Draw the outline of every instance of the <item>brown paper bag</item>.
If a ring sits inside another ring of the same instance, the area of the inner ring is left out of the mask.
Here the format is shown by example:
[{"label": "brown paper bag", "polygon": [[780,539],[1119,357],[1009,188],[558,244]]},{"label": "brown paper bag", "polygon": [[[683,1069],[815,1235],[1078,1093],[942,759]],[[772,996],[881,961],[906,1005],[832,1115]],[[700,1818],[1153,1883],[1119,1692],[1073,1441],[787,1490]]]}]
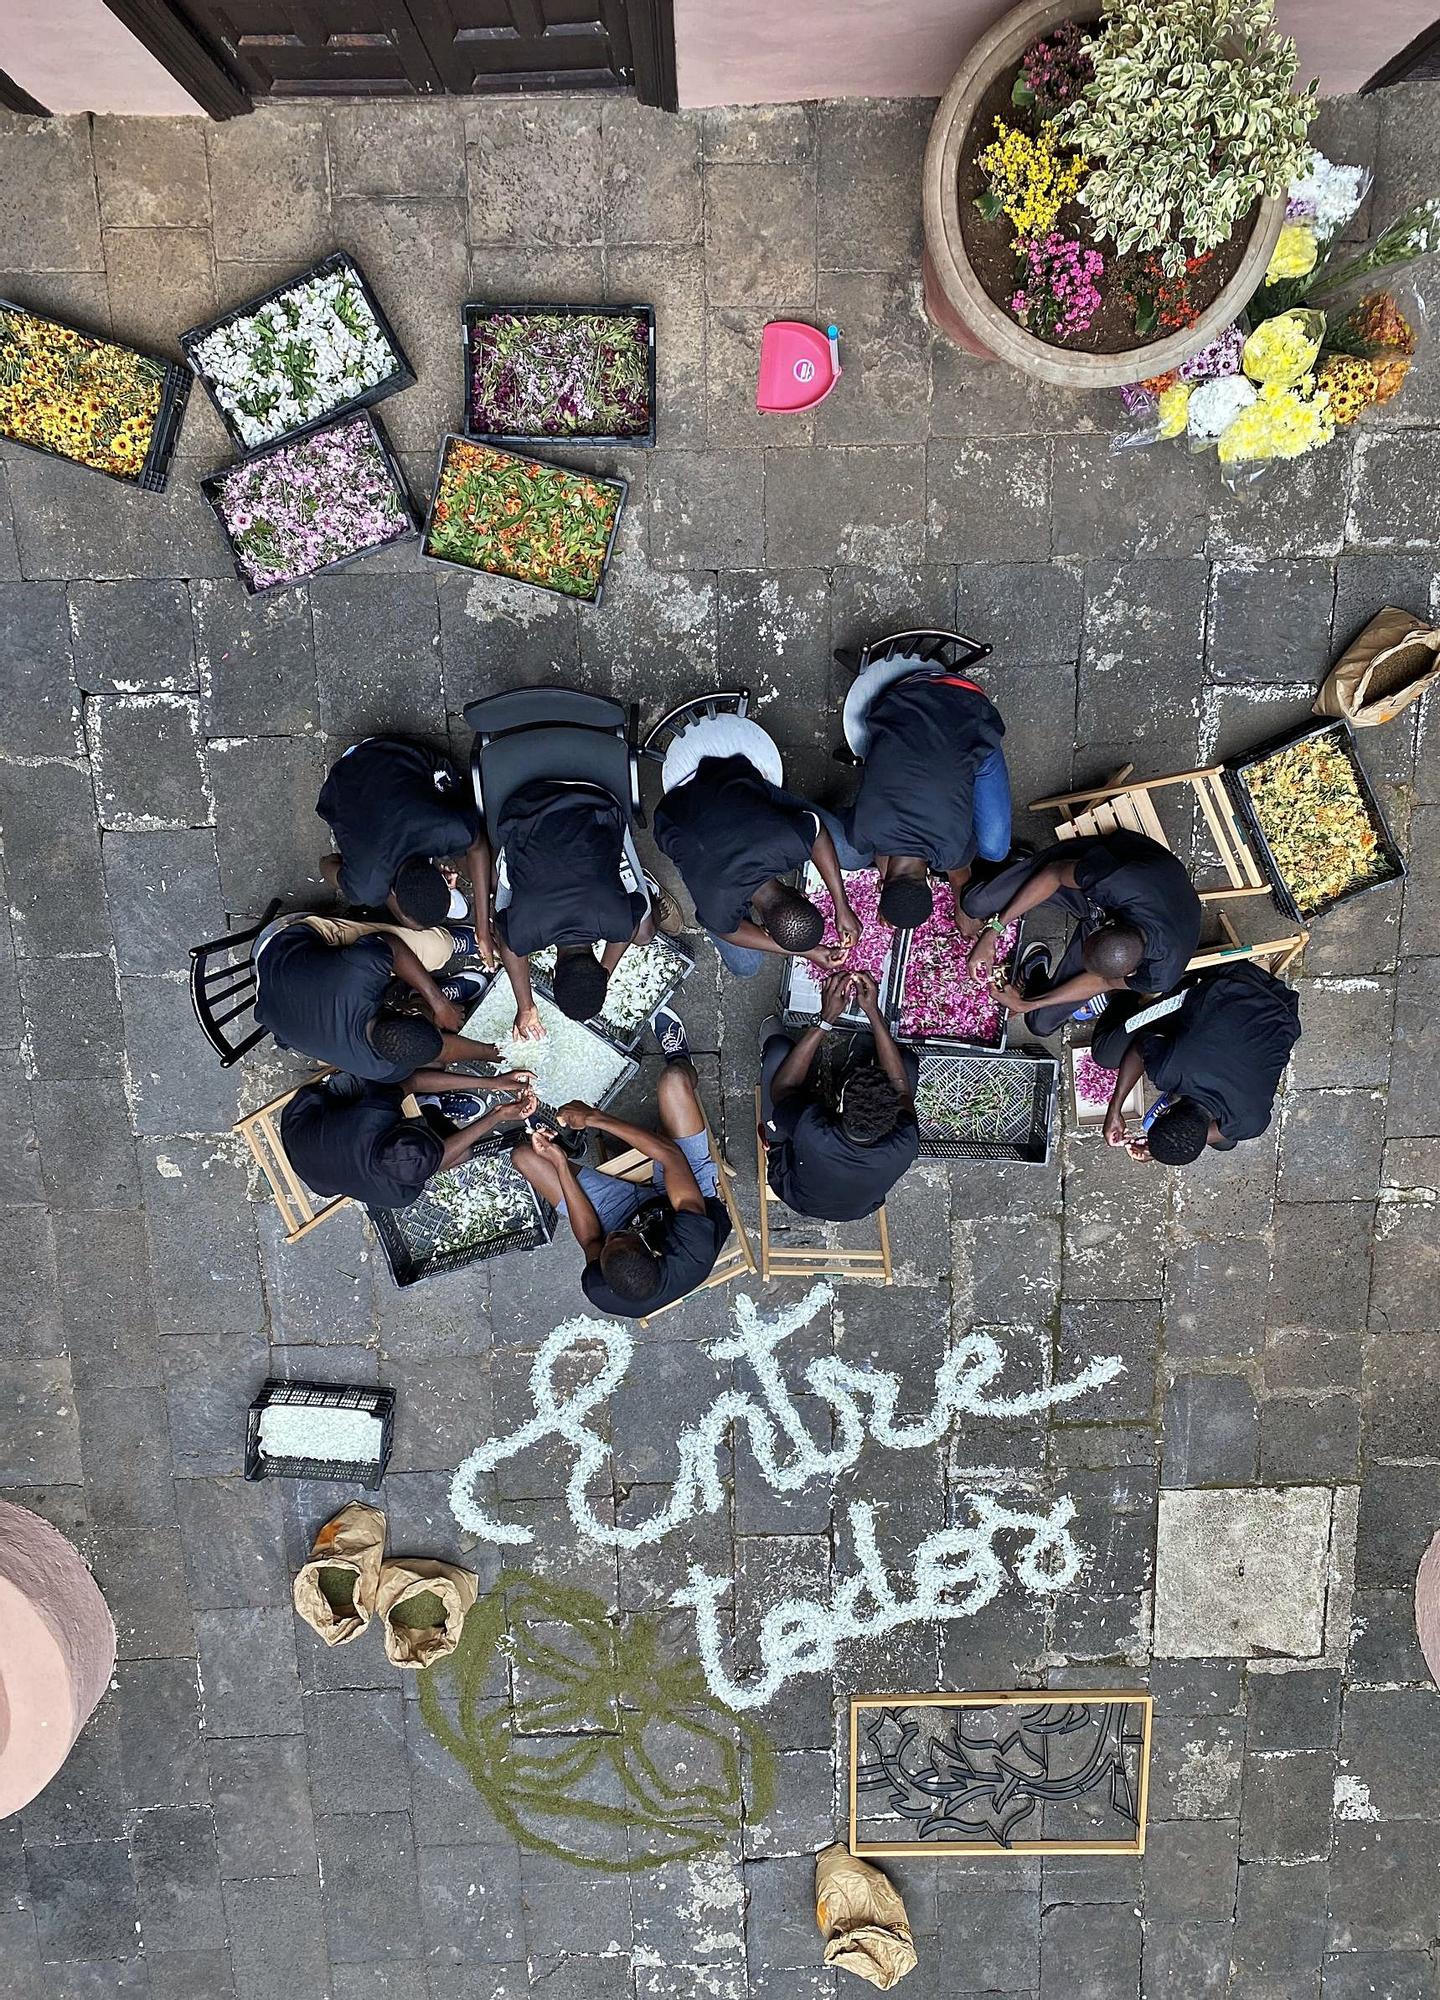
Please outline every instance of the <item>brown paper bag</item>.
[{"label": "brown paper bag", "polygon": [[851,1855],[846,1846],[838,1842],[821,1852],[816,1863],[816,1920],[824,1938],[824,1963],[850,1972],[882,1990],[888,1990],[916,1966],[917,1958],[902,1898],[880,1869]]},{"label": "brown paper bag", "polygon": [[[295,1577],[292,1594],[296,1612],[330,1646],[348,1643],[365,1629],[373,1612],[382,1567],[386,1526],[383,1512],[358,1501],[345,1507],[316,1533],[309,1558]],[[335,1602],[334,1577],[326,1577],[331,1593],[322,1588],[321,1572],[339,1572],[352,1578],[347,1601]]]},{"label": "brown paper bag", "polygon": [[1407,611],[1387,606],[1365,627],[1330,671],[1313,706],[1313,714],[1346,718],[1356,727],[1374,726],[1392,720],[1440,677],[1440,629],[1430,627]]},{"label": "brown paper bag", "polygon": [[[458,1565],[427,1558],[407,1558],[387,1562],[382,1569],[375,1607],[382,1624],[386,1656],[394,1666],[421,1670],[456,1650],[466,1615],[477,1599],[478,1585],[475,1575]],[[408,1624],[403,1609],[397,1624],[396,1609],[423,1597],[428,1592],[438,1599],[443,1616],[437,1623]]]}]

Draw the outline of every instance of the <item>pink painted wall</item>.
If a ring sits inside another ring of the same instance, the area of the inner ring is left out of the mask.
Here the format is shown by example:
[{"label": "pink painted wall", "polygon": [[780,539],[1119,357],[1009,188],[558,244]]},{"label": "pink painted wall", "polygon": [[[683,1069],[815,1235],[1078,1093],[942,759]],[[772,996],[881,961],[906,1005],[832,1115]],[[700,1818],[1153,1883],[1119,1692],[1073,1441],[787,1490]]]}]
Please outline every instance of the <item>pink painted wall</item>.
[{"label": "pink painted wall", "polygon": [[60,114],[86,111],[142,115],[204,115],[185,90],[100,0],[0,0],[0,67],[50,111]]},{"label": "pink painted wall", "polygon": [[[971,43],[1006,10],[1006,0],[719,0],[674,0],[680,102],[687,106],[773,102],[848,96],[940,96]],[[1276,0],[1279,21],[1298,40],[1303,77],[1319,76],[1327,95],[1355,89],[1436,18],[1436,0],[1367,0],[1362,9],[1351,0]]]}]

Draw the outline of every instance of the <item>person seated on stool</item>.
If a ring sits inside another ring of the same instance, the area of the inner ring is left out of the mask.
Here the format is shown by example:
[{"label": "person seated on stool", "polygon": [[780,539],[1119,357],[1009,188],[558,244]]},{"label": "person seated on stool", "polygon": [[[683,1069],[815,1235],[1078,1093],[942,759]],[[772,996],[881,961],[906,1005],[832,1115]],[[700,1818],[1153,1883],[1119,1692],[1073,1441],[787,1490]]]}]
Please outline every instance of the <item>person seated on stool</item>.
[{"label": "person seated on stool", "polygon": [[1018,859],[986,881],[972,884],[963,898],[964,914],[986,924],[969,960],[972,978],[992,980],[998,933],[1030,911],[1050,904],[1080,919],[1054,971],[1049,947],[1041,942],[1024,947],[1015,980],[998,988],[1000,999],[1012,1016],[1024,1016],[1035,1035],[1049,1036],[1067,1021],[1097,1019],[1107,994],[1122,992],[1166,993],[1178,983],[1199,945],[1202,916],[1200,900],[1182,864],[1168,849],[1144,835],[1124,829],[1061,841],[1035,855]]},{"label": "person seated on stool", "polygon": [[622,807],[610,792],[595,784],[538,778],[508,796],[498,816],[494,934],[516,1000],[515,1037],[540,1038],[544,1032],[534,999],[527,957],[552,945],[557,955],[551,984],[556,1004],[569,1018],[585,1021],[602,1012],[610,975],[632,943],[649,943],[657,929],[650,896]]},{"label": "person seated on stool", "polygon": [[[860,937],[860,925],[847,900],[841,869],[867,866],[865,857],[849,847],[839,819],[784,788],[755,761],[769,755],[772,770],[780,771],[779,754],[770,738],[747,718],[719,717],[686,730],[665,757],[665,791],[655,811],[654,832],[658,846],[674,862],[723,963],[738,977],[754,977],[772,955],[801,956],[828,972]],[[780,877],[802,867],[812,860],[832,901],[839,945],[823,947],[824,919],[817,907]],[[722,750],[731,741],[749,741],[753,734],[760,751],[693,755],[695,748],[712,739]],[[673,756],[682,746],[693,753],[680,764],[685,776],[672,783]]]},{"label": "person seated on stool", "polygon": [[[1129,997],[1108,1003],[1091,1044],[1095,1062],[1118,1073],[1103,1127],[1108,1144],[1127,1147],[1132,1157],[1178,1167],[1193,1163],[1208,1147],[1224,1151],[1264,1133],[1271,1120],[1278,1085],[1301,1033],[1298,999],[1293,989],[1251,961],[1201,971],[1176,994],[1150,1007]],[[1125,1098],[1144,1075],[1162,1095],[1147,1117],[1142,1135],[1130,1136],[1122,1108]]]},{"label": "person seated on stool", "polygon": [[352,747],[330,768],[316,805],[317,814],[328,824],[338,850],[320,858],[321,877],[357,908],[386,908],[401,925],[422,929],[465,915],[464,900],[436,862],[461,856],[472,887],[476,950],[488,965],[495,963],[490,921],[490,857],[482,820],[467,784],[447,757],[400,738],[375,736]]},{"label": "person seated on stool", "polygon": [[[777,1029],[763,1044],[761,1080],[761,1136],[767,1151],[767,1179],[773,1192],[796,1214],[836,1222],[857,1220],[878,1211],[892,1188],[919,1156],[919,1135],[914,1099],[919,1064],[913,1053],[899,1049],[881,1015],[876,980],[866,972],[839,970],[824,981],[819,1022],[796,1037]],[[833,1031],[852,995],[865,1013],[873,1040],[873,1055],[851,1063],[844,1074],[837,1112],[824,1107],[809,1079],[823,1039]]]},{"label": "person seated on stool", "polygon": [[575,1168],[556,1138],[540,1130],[514,1147],[512,1162],[542,1197],[565,1215],[586,1259],[580,1288],[599,1311],[623,1317],[645,1317],[689,1294],[708,1277],[732,1230],[727,1211],[718,1194],[718,1171],[710,1151],[688,1043],[679,1017],[662,1007],[652,1021],[666,1063],[658,1087],[660,1134],[576,1101],[559,1108],[558,1118],[567,1130],[603,1132],[653,1161],[653,1184],[641,1187],[586,1165]]},{"label": "person seated on stool", "polygon": [[424,1117],[406,1117],[401,1104],[406,1094],[451,1092],[457,1078],[449,1071],[420,1069],[401,1082],[381,1084],[336,1071],[301,1088],[286,1105],[280,1117],[280,1137],[291,1164],[309,1189],[321,1196],[343,1195],[370,1206],[393,1209],[412,1205],[433,1176],[466,1160],[484,1138],[535,1113],[536,1100],[529,1071],[504,1072],[483,1078],[483,1088],[507,1093],[479,1117],[443,1136]]},{"label": "person seated on stool", "polygon": [[[847,704],[847,727],[863,747],[863,773],[856,803],[841,817],[848,842],[881,873],[878,914],[895,929],[915,929],[933,913],[932,874],[948,879],[958,911],[977,853],[988,862],[1002,863],[1010,851],[1012,810],[1009,775],[1001,744],[1006,725],[976,683],[931,667],[917,667],[913,673],[885,683],[866,701],[856,704],[864,676]],[[962,919],[961,929],[974,936],[975,922]]]},{"label": "person seated on stool", "polygon": [[[365,1081],[400,1083],[418,1068],[473,1060],[498,1061],[497,1046],[461,1036],[465,1008],[434,979],[454,957],[473,950],[473,931],[439,925],[425,930],[312,915],[289,915],[265,927],[255,945],[256,1019],[283,1046],[327,1063]],[[414,991],[429,1018],[396,1012],[386,1003],[395,981]]]}]

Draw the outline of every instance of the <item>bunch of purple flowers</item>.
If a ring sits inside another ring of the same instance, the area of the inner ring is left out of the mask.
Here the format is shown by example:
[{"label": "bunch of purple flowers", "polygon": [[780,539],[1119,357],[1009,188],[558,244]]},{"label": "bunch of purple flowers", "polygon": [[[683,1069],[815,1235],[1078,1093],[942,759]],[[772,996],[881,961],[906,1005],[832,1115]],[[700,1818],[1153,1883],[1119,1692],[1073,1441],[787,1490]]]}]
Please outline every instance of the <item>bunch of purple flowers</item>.
[{"label": "bunch of purple flowers", "polygon": [[306,577],[338,561],[390,542],[414,530],[408,499],[399,491],[372,420],[363,413],[240,463],[218,476],[213,490],[215,506],[230,539],[238,563],[252,591]]},{"label": "bunch of purple flowers", "polygon": [[1097,250],[1083,249],[1079,241],[1053,232],[1025,241],[1020,282],[1009,303],[1017,321],[1047,338],[1062,341],[1087,330],[1103,303],[1097,281],[1104,273],[1104,259]]},{"label": "bunch of purple flowers", "polygon": [[1015,92],[1017,102],[1031,101],[1046,115],[1060,110],[1075,99],[1094,78],[1094,69],[1086,38],[1074,21],[1065,21],[1050,35],[1031,44],[1025,52]]}]

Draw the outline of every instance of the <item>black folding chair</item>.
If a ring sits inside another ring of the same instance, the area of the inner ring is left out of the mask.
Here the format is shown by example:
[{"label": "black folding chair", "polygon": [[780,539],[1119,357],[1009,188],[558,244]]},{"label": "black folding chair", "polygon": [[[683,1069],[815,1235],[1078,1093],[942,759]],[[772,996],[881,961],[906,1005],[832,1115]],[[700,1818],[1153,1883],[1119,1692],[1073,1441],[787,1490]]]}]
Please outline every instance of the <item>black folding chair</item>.
[{"label": "black folding chair", "polygon": [[256,1024],[243,1036],[226,1033],[230,1024],[244,1018],[252,1022],[258,986],[253,957],[253,943],[280,908],[280,899],[272,899],[259,921],[250,928],[191,947],[190,996],[197,1023],[226,1068],[232,1066],[267,1036],[268,1030]]},{"label": "black folding chair", "polygon": [[[916,668],[931,667],[957,675],[991,654],[994,648],[967,635],[937,630],[912,630],[894,633],[859,650],[837,649],[832,657],[843,670],[856,678],[873,666],[892,659],[913,662]],[[832,749],[833,761],[853,768],[862,761],[846,741]]]},{"label": "black folding chair", "polygon": [[463,715],[475,734],[471,755],[471,772],[477,806],[485,819],[493,848],[498,845],[498,827],[505,803],[518,789],[540,777],[596,784],[618,799],[631,826],[646,824],[640,802],[636,710],[608,698],[566,687],[543,686],[502,692],[469,703]]},{"label": "black folding chair", "polygon": [[670,710],[653,725],[643,740],[641,756],[648,761],[663,764],[665,754],[676,737],[695,722],[725,714],[745,717],[748,713],[750,689],[741,688],[694,697]]}]

